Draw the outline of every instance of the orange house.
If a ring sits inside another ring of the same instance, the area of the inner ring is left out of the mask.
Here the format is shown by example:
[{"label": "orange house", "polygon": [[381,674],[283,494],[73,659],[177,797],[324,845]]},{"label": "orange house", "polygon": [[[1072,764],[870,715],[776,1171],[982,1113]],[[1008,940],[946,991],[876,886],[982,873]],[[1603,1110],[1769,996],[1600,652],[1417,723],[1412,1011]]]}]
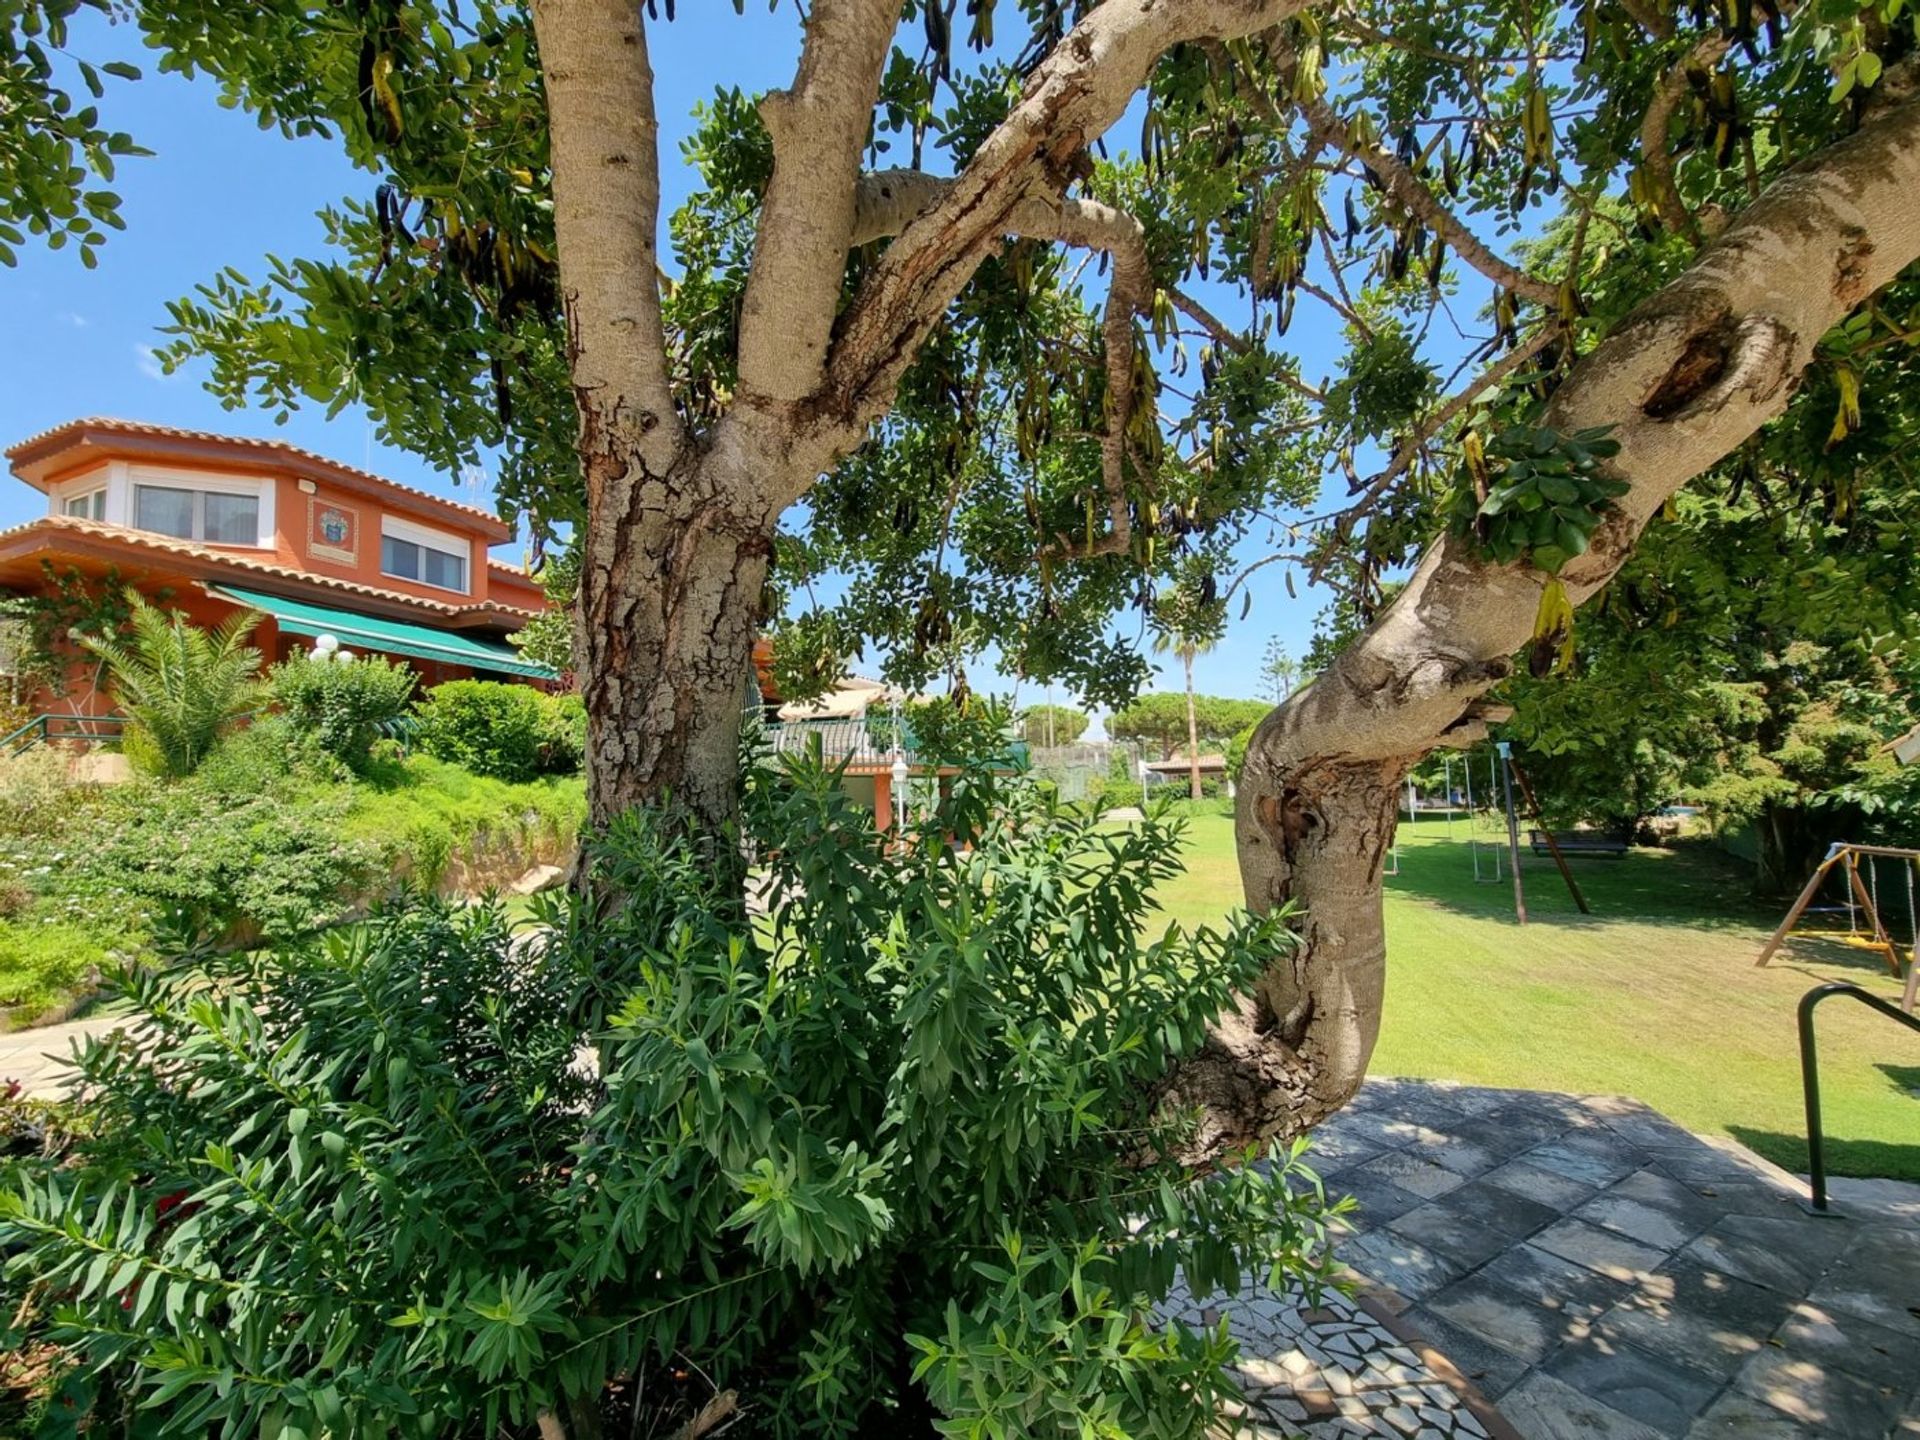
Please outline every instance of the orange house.
[{"label": "orange house", "polygon": [[[543,592],[523,570],[489,559],[489,547],[512,539],[512,530],[490,511],[438,497],[289,445],[112,419],[81,419],[36,435],[5,451],[14,476],[46,495],[46,516],[0,533],[0,590],[32,594],[46,588],[47,569],[101,583],[111,575],[209,625],[245,606],[265,615],[253,638],[267,661],[283,659],[327,633],[354,653],[380,653],[413,666],[425,686],[469,676],[553,682],[559,674],[522,658],[506,638],[547,607]],[[35,708],[107,709],[103,695],[31,696]]]}]

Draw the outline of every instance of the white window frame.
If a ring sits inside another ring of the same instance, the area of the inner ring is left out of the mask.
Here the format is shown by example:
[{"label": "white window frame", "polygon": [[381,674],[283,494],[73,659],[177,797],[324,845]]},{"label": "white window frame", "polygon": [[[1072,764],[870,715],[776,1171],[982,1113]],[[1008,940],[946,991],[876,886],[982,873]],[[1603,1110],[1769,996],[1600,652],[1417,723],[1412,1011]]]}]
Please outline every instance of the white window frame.
[{"label": "white window frame", "polygon": [[[127,466],[124,478],[123,525],[138,530],[138,488],[144,486],[193,492],[197,497],[212,494],[247,496],[257,500],[257,532],[252,542],[214,541],[184,536],[188,543],[212,545],[222,548],[272,549],[276,532],[275,506],[276,486],[270,477],[233,476],[167,467]],[[204,531],[204,502],[196,497],[195,505],[196,527]],[[111,521],[115,509],[109,483],[108,517]]]},{"label": "white window frame", "polygon": [[[474,560],[472,538],[426,526],[383,513],[381,517],[381,536],[383,541],[380,558],[381,574],[387,578],[453,593],[471,594],[474,575]],[[438,585],[423,578],[395,575],[385,569],[384,540],[389,538],[405,542],[462,561],[463,586],[457,588]]]},{"label": "white window frame", "polygon": [[[108,488],[104,482],[84,488],[76,486],[65,489],[54,498],[55,513],[68,518],[78,518],[104,522],[106,517]],[[77,515],[72,507],[78,504],[84,507]]]}]

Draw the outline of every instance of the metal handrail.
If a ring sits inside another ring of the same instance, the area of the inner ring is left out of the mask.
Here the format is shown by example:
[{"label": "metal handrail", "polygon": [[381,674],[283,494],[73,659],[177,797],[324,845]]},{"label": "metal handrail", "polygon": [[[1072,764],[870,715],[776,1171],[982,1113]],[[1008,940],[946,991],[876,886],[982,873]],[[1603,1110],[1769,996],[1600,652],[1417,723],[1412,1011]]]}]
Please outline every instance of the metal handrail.
[{"label": "metal handrail", "polygon": [[[37,744],[46,744],[58,741],[78,741],[90,743],[104,743],[122,738],[127,719],[123,714],[44,713],[33,717],[0,739],[0,752],[11,754],[23,753]],[[100,733],[100,727],[109,727],[112,733]]]},{"label": "metal handrail", "polygon": [[1797,1016],[1808,1137],[1811,1208],[1817,1214],[1829,1214],[1824,1156],[1824,1141],[1817,1067],[1817,1050],[1813,1021],[1815,1008],[1825,999],[1838,995],[1846,995],[1916,1031],[1920,1031],[1920,1019],[1856,985],[1844,982],[1830,982],[1812,988],[1799,1000]]},{"label": "metal handrail", "polygon": [[891,761],[898,747],[911,764],[917,753],[913,737],[903,721],[897,724],[887,717],[805,719],[779,722],[765,726],[766,745],[775,753],[804,753],[817,741],[820,752],[826,759],[877,762]]}]

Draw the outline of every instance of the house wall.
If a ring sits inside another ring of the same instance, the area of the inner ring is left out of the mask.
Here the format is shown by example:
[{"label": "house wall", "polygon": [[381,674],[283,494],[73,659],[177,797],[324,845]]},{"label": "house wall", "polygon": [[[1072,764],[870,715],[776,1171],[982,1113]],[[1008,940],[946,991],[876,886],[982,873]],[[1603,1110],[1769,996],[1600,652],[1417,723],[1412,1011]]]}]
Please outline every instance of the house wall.
[{"label": "house wall", "polygon": [[[254,546],[209,545],[321,575],[442,602],[467,603],[496,602],[528,609],[544,608],[543,596],[532,582],[489,564],[484,532],[463,528],[457,518],[417,512],[317,480],[255,467],[197,463],[190,467],[119,458],[95,461],[48,480],[49,514],[62,514],[70,497],[105,490],[104,522],[135,528],[134,485],[146,483],[257,492],[261,499],[261,543]],[[454,590],[383,572],[381,536],[390,529],[404,538],[466,556],[466,589]],[[328,522],[345,527],[337,538],[328,534]]]},{"label": "house wall", "polygon": [[[20,698],[31,713],[94,715],[109,713],[116,709],[103,668],[95,657],[80,654],[67,666],[65,694],[56,694],[50,686]],[[163,579],[147,579],[135,586],[150,601],[183,613],[196,628],[212,628],[239,608],[209,595],[190,581],[167,582]],[[298,637],[282,636],[271,617],[263,618],[250,640],[261,652],[264,665],[284,657],[289,647],[299,643]]]},{"label": "house wall", "polygon": [[[117,710],[110,683],[96,658],[76,657],[68,667],[65,694],[57,694],[49,687],[18,699],[30,714],[103,715]],[[175,583],[144,581],[137,587],[150,600],[182,613],[192,625],[206,630],[223,622],[241,607],[207,594],[194,582],[183,579]],[[262,674],[274,664],[310,650],[314,642],[310,637],[283,632],[271,616],[262,616],[250,636],[250,643],[260,652]],[[450,680],[473,678],[472,667],[412,657],[381,655],[386,659],[410,668],[419,676],[416,694]]]}]

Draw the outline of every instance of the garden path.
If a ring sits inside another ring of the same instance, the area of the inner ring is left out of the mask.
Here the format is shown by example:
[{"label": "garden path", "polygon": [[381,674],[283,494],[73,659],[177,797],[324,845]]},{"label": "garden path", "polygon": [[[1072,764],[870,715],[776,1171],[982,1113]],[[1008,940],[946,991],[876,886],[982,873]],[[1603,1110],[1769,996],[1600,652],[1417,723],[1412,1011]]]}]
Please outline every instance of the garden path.
[{"label": "garden path", "polygon": [[53,1099],[60,1094],[71,1068],[69,1059],[75,1046],[86,1038],[106,1034],[123,1023],[113,1016],[103,1016],[0,1034],[0,1088],[11,1082],[19,1085],[23,1099]]},{"label": "garden path", "polygon": [[[1731,1141],[1696,1137],[1637,1101],[1378,1078],[1367,1083],[1354,1105],[1319,1128],[1310,1158],[1333,1194],[1354,1194],[1360,1207],[1337,1252],[1368,1284],[1361,1295],[1448,1358],[1500,1411],[1508,1435],[1539,1440],[1906,1440],[1920,1436],[1920,1185],[1839,1179],[1831,1187],[1837,1218],[1806,1214],[1800,1181]],[[1332,1418],[1302,1427],[1309,1436],[1414,1434],[1372,1414],[1341,1429]]]}]

